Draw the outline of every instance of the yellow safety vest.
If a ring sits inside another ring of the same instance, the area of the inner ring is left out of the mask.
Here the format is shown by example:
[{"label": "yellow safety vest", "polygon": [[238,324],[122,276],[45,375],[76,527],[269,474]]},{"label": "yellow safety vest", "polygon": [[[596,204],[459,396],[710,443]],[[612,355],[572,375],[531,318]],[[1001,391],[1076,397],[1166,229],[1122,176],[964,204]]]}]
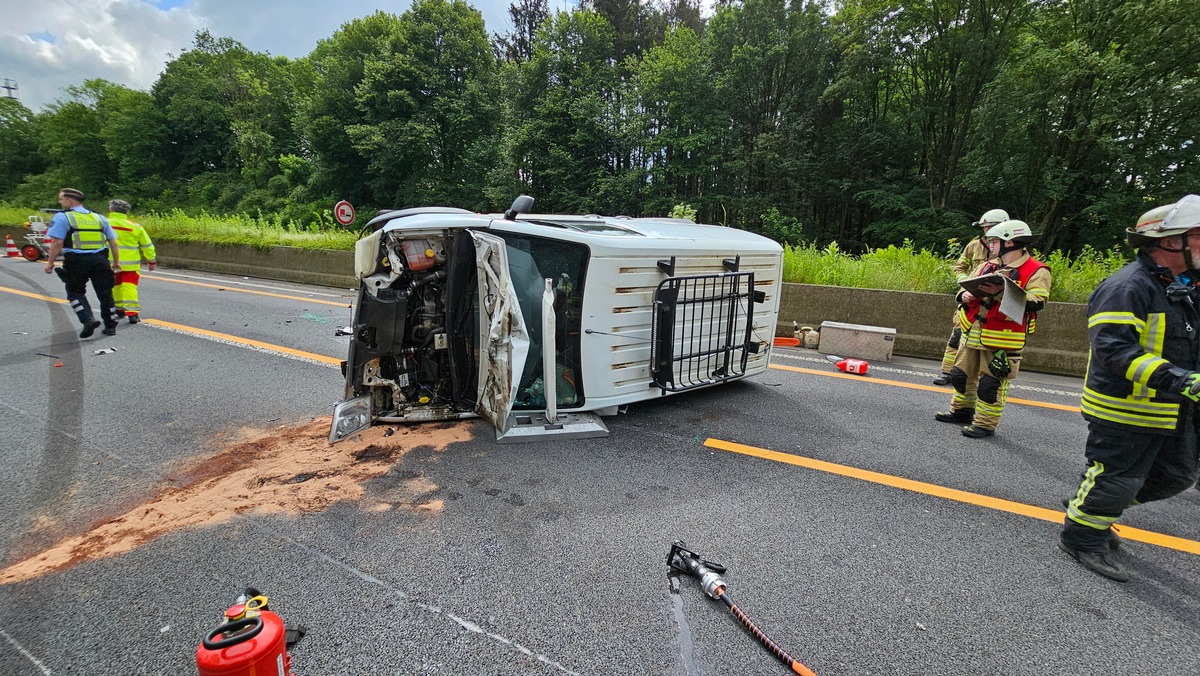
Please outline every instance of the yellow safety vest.
[{"label": "yellow safety vest", "polygon": [[139,270],[143,257],[146,261],[154,261],[156,257],[156,252],[152,242],[145,230],[139,223],[128,220],[128,216],[124,213],[113,212],[108,215],[109,223],[116,235],[122,270],[129,271]]},{"label": "yellow safety vest", "polygon": [[103,251],[107,246],[100,219],[93,213],[80,213],[68,210],[64,212],[68,222],[67,244],[66,248],[89,252],[96,252]]}]

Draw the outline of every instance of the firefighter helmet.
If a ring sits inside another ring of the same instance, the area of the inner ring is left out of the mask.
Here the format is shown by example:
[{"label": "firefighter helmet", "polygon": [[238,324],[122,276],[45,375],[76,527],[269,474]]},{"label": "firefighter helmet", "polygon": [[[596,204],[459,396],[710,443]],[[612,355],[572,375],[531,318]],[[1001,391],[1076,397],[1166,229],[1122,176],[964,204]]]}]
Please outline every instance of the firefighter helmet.
[{"label": "firefighter helmet", "polygon": [[983,214],[980,219],[971,225],[988,228],[1003,222],[1009,220],[1009,216],[1006,211],[999,209],[991,209]]},{"label": "firefighter helmet", "polygon": [[1041,235],[1034,235],[1026,222],[1018,220],[1006,220],[988,229],[984,236],[988,238],[995,238],[1007,242],[1025,245],[1035,243]]},{"label": "firefighter helmet", "polygon": [[1180,234],[1194,228],[1200,228],[1200,195],[1189,194],[1175,203],[1161,206],[1146,212],[1138,220],[1135,227],[1125,230],[1130,244],[1136,246],[1145,239],[1159,239]]}]

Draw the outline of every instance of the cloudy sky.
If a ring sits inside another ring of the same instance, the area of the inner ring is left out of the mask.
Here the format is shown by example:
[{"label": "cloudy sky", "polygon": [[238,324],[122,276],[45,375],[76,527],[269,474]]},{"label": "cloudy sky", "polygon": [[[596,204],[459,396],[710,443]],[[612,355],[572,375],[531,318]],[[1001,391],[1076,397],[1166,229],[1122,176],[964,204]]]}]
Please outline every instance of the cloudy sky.
[{"label": "cloudy sky", "polygon": [[[344,23],[380,10],[401,15],[409,6],[408,0],[211,0],[0,0],[0,79],[16,81],[18,99],[35,111],[64,96],[64,88],[92,78],[100,78],[148,91],[170,58],[188,48],[196,31],[207,28],[217,37],[233,37],[251,50],[295,58],[309,54],[319,40],[330,36]],[[504,33],[512,29],[506,13],[511,0],[468,0],[484,17],[489,33]],[[550,0],[551,11],[567,7],[571,0]]]}]

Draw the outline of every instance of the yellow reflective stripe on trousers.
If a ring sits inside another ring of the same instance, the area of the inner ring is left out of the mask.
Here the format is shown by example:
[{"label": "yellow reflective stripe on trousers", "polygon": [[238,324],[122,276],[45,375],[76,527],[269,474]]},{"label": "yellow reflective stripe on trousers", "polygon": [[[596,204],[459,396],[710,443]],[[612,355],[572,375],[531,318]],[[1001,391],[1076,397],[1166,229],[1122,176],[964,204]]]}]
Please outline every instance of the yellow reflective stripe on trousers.
[{"label": "yellow reflective stripe on trousers", "polygon": [[1099,324],[1118,324],[1134,326],[1140,334],[1144,330],[1145,322],[1130,312],[1101,312],[1090,316],[1088,320],[1088,328],[1090,329]]},{"label": "yellow reflective stripe on trousers", "polygon": [[1109,528],[1117,521],[1117,517],[1106,517],[1091,515],[1082,512],[1080,507],[1094,486],[1096,477],[1103,473],[1104,465],[1099,462],[1093,462],[1085,472],[1083,479],[1075,497],[1068,504],[1067,516],[1076,523],[1099,530],[1105,530]]}]

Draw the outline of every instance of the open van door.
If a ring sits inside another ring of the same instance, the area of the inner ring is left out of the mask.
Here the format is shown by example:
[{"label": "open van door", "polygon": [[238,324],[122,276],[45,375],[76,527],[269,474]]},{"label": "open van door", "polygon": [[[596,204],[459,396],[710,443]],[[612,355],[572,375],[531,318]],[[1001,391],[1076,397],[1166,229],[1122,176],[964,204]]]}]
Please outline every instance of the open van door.
[{"label": "open van door", "polygon": [[479,300],[479,332],[478,385],[476,413],[502,432],[507,429],[513,404],[529,350],[530,339],[511,279],[506,245],[503,239],[485,232],[470,230],[475,245]]}]

